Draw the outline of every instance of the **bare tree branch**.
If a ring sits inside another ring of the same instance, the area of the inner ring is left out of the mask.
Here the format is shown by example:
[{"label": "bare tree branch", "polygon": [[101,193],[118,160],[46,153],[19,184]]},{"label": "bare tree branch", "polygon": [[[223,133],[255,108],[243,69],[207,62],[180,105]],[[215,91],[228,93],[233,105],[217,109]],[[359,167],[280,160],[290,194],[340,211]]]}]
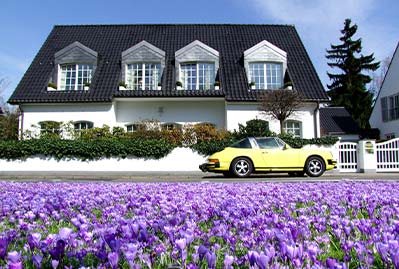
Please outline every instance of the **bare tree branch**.
[{"label": "bare tree branch", "polygon": [[3,95],[5,91],[8,87],[10,83],[10,82],[7,78],[3,77],[4,78],[0,78],[0,109],[2,109],[4,111],[8,110],[8,108],[4,100],[4,99]]},{"label": "bare tree branch", "polygon": [[289,90],[275,90],[265,91],[260,94],[259,99],[260,104],[258,109],[266,115],[268,115],[280,122],[280,132],[283,133],[283,124],[286,119],[293,114],[299,109],[303,102],[303,98],[297,91]]}]

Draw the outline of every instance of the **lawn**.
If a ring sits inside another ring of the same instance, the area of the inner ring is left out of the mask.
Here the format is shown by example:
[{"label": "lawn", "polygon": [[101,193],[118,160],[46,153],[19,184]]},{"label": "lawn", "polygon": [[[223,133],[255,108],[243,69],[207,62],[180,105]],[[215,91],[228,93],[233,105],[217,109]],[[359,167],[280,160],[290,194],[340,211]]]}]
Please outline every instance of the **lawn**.
[{"label": "lawn", "polygon": [[0,182],[0,267],[21,268],[94,268],[302,268],[388,268],[399,267],[399,183],[394,182],[289,183],[53,183],[26,183]]}]

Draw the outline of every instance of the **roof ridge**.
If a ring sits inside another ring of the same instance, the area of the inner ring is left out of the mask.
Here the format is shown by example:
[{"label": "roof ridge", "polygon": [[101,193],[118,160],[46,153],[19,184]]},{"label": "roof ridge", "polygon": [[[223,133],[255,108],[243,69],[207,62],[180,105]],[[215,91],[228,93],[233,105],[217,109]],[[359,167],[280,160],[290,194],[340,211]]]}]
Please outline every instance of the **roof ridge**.
[{"label": "roof ridge", "polygon": [[122,26],[257,26],[262,27],[266,26],[285,27],[295,27],[295,25],[291,24],[245,24],[223,23],[140,23],[138,24],[67,24],[63,25],[59,24],[54,25],[54,27],[85,27],[89,26],[102,27],[107,26],[105,27]]}]

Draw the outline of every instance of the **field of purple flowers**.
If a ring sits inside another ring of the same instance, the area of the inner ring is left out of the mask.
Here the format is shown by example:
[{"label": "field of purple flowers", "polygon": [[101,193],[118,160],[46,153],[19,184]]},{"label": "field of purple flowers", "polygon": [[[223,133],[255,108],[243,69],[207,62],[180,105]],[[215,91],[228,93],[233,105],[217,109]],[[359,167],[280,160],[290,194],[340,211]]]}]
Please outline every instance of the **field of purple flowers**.
[{"label": "field of purple flowers", "polygon": [[116,183],[25,183],[0,182],[0,267],[8,268],[219,268],[399,268],[399,184],[383,182],[357,183],[223,183],[148,183],[142,184]]}]

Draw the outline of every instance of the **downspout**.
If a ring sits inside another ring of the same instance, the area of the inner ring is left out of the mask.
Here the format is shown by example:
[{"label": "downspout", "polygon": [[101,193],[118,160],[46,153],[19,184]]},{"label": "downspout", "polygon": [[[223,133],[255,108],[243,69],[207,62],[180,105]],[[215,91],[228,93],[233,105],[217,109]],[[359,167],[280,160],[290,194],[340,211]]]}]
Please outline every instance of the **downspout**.
[{"label": "downspout", "polygon": [[320,136],[320,116],[319,118],[320,103],[318,100],[316,103],[316,108],[314,110],[314,132],[315,138],[319,138]]},{"label": "downspout", "polygon": [[19,116],[19,128],[20,132],[19,137],[20,140],[23,140],[23,132],[24,124],[23,126],[24,120],[24,112],[21,106],[19,106],[20,115]]}]

